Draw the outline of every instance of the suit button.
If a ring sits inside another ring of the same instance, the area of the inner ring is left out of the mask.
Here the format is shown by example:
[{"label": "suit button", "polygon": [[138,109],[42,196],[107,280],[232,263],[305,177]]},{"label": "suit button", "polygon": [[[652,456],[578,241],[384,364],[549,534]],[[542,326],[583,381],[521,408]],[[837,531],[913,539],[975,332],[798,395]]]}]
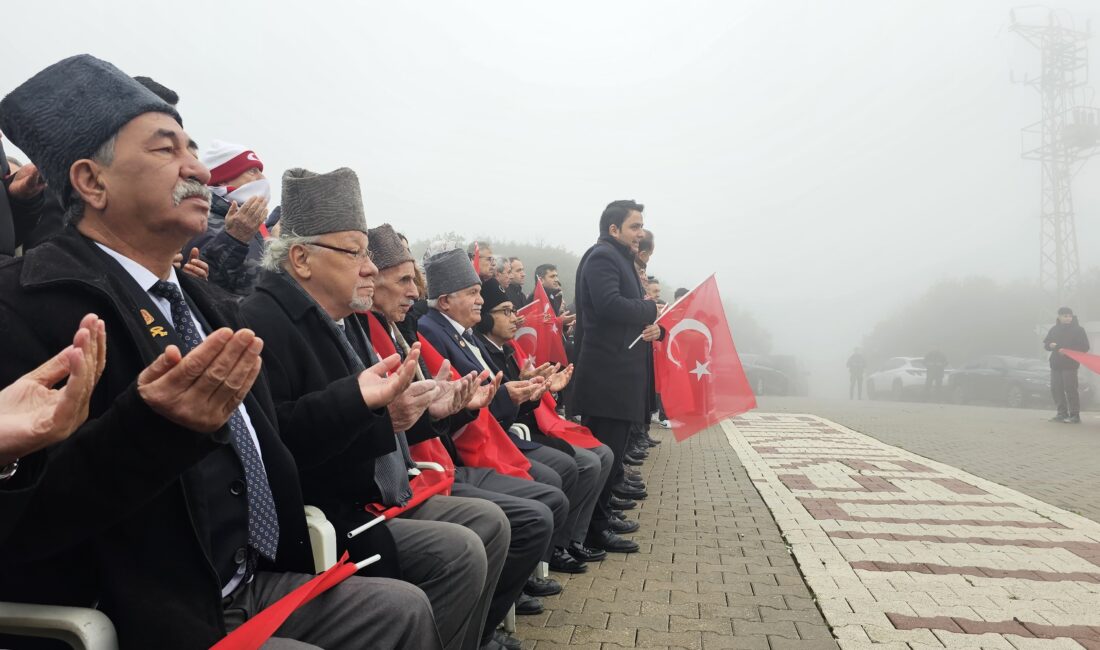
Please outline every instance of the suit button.
[{"label": "suit button", "polygon": [[238,496],[244,493],[245,489],[245,483],[239,480],[236,480],[231,483],[230,488],[230,493],[235,496]]},{"label": "suit button", "polygon": [[234,562],[237,564],[242,564],[246,561],[247,557],[247,552],[245,547],[241,547],[236,550],[234,557]]}]

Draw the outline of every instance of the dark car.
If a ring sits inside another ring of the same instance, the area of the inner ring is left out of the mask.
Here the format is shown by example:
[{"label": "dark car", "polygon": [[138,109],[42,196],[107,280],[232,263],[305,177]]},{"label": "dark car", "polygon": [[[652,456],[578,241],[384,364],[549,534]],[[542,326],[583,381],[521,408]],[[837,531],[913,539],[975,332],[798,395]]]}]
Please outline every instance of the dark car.
[{"label": "dark car", "polygon": [[768,358],[762,355],[750,354],[739,354],[743,369],[755,395],[777,395],[781,396],[791,394],[791,383],[785,373],[771,366],[768,362]]},{"label": "dark car", "polygon": [[[1008,356],[985,356],[965,365],[954,372],[947,378],[948,389],[955,402],[961,404],[976,402],[992,402],[1013,407],[1021,407],[1032,405],[1051,403],[1050,372],[1048,361]],[[1080,387],[1082,404],[1087,404],[1091,399],[1091,388],[1087,382],[1082,382]]]}]

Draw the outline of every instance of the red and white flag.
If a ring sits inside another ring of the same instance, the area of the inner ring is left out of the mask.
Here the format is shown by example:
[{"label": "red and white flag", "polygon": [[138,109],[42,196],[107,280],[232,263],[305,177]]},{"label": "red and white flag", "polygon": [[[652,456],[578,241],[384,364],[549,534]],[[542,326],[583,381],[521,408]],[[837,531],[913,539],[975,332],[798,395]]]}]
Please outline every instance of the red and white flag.
[{"label": "red and white flag", "polygon": [[533,357],[537,366],[546,363],[558,363],[565,366],[568,362],[562,337],[562,320],[555,313],[541,281],[537,280],[532,302],[518,310],[517,315],[525,317],[525,322],[517,331],[514,341],[521,346],[526,354]]},{"label": "red and white flag", "polygon": [[670,307],[657,319],[666,332],[663,342],[654,348],[654,366],[657,384],[660,388],[661,399],[676,439],[681,441],[712,425],[755,408],[756,400],[738,357],[722,305],[716,281],[713,275]]},{"label": "red and white flag", "polygon": [[1058,351],[1065,356],[1076,361],[1090,370],[1095,373],[1100,373],[1100,355],[1096,355],[1063,348]]}]

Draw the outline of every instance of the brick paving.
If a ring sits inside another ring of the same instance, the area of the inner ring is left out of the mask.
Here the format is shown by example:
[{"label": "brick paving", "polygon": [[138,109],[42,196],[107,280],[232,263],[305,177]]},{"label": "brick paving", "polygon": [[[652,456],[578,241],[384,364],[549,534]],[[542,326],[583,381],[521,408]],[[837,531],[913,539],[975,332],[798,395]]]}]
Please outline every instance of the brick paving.
[{"label": "brick paving", "polygon": [[642,528],[630,537],[639,542],[642,551],[631,555],[612,554],[602,563],[590,563],[588,573],[575,576],[552,573],[565,586],[562,595],[542,599],[547,610],[538,616],[518,617],[517,637],[524,640],[524,648],[543,650],[566,647],[611,650],[622,648],[659,648],[795,650],[835,650],[837,646],[792,557],[776,523],[720,426],[715,427],[677,445],[667,432],[654,428],[650,433],[665,442],[654,448],[642,469],[651,496],[628,514],[641,522]]},{"label": "brick paving", "polygon": [[[813,415],[752,413],[722,425],[779,526],[842,648],[1009,648],[1100,648],[1100,523],[952,467],[916,455]],[[1000,452],[993,446],[986,453],[995,456]]]}]

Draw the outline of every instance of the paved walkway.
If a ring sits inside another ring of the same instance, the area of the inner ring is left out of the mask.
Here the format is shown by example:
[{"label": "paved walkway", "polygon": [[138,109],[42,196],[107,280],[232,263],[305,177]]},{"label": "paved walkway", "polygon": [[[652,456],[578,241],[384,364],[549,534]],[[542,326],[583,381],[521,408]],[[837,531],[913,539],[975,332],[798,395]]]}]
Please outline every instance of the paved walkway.
[{"label": "paved walkway", "polygon": [[628,514],[642,522],[642,529],[631,537],[641,544],[641,552],[629,555],[613,554],[602,563],[590,563],[588,573],[576,576],[552,573],[565,587],[561,595],[544,599],[546,611],[539,616],[519,617],[517,635],[528,649],[548,650],[561,647],[610,650],[621,648],[787,649],[830,650],[837,648],[772,517],[720,427],[715,427],[677,445],[668,433],[655,428],[651,433],[663,440],[642,468],[651,496]]},{"label": "paved walkway", "polygon": [[729,438],[778,523],[842,648],[1100,648],[1100,524],[955,468],[916,455],[812,415],[754,413],[723,424]]}]

